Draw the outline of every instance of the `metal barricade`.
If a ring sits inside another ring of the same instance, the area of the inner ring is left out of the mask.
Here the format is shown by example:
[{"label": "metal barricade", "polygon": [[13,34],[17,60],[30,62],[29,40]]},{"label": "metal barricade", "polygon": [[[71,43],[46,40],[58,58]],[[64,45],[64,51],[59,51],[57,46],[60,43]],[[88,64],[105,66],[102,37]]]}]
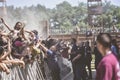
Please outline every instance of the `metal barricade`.
[{"label": "metal barricade", "polygon": [[[10,74],[7,75],[6,73],[1,71],[0,74],[0,80],[52,80],[51,72],[49,68],[48,67],[47,63],[44,61],[42,65],[40,62],[41,61],[35,61],[31,64],[26,64],[24,69],[18,66],[12,66],[10,69]],[[58,58],[58,63],[61,70],[60,73],[61,71],[60,77],[61,75],[61,80],[71,80],[72,78],[72,73],[68,61],[63,60],[63,58],[61,57]]]},{"label": "metal barricade", "polygon": [[40,64],[38,61],[34,61],[33,64],[26,64],[25,68],[24,69],[19,67],[20,66],[12,66],[10,69],[10,74],[7,75],[5,72],[0,72],[0,80],[47,80],[45,79],[44,79]]}]

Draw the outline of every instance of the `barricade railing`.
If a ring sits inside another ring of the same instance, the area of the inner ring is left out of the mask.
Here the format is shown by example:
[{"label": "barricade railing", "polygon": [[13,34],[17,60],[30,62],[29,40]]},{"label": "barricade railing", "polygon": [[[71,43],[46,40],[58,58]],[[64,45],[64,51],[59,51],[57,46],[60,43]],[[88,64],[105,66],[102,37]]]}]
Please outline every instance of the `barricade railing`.
[{"label": "barricade railing", "polygon": [[25,68],[24,69],[18,66],[12,66],[10,69],[10,74],[6,74],[5,72],[1,71],[0,74],[0,80],[47,80],[45,79],[44,79],[43,75],[39,61],[34,61],[33,64],[26,64]]},{"label": "barricade railing", "polygon": [[[36,60],[34,62],[29,64],[29,63],[25,65],[25,68],[21,68],[20,66],[13,66],[9,68],[10,70],[10,74],[6,74],[5,72],[1,71],[0,74],[0,80],[52,80],[51,72],[49,68],[48,67],[47,62],[44,61],[42,65],[41,62],[42,61]],[[60,72],[61,80],[70,80],[68,79],[73,77],[71,67],[71,63],[67,60],[61,57],[58,57],[58,63],[61,71]]]}]

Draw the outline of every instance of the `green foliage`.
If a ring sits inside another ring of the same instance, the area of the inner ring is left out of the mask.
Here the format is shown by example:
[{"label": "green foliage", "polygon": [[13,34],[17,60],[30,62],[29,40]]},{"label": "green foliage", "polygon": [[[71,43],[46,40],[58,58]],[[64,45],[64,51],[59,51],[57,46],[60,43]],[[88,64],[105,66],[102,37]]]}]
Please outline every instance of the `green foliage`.
[{"label": "green foliage", "polygon": [[[59,27],[64,28],[70,29],[71,28],[75,25],[78,25],[80,27],[86,27],[87,25],[87,4],[86,4],[82,2],[78,3],[78,6],[72,6],[69,2],[65,1],[61,3],[57,5],[55,5],[57,6],[53,9],[46,8],[45,6],[38,4],[37,6],[33,6],[33,5],[29,7],[26,7],[26,6],[22,8],[18,7],[20,8],[14,8],[13,6],[9,6],[7,7],[8,13],[8,17],[12,19],[20,20],[24,20],[26,18],[23,16],[27,16],[31,14],[31,11],[33,15],[30,16],[33,16],[34,15],[37,20],[43,19],[48,20],[52,18],[54,21],[59,23],[60,24]],[[104,27],[111,26],[112,26],[113,22],[114,22],[115,25],[119,28],[120,28],[120,7],[113,5],[112,5],[110,1],[105,1],[105,3],[103,3],[103,14],[101,16],[97,16],[95,19],[95,23],[98,24],[103,24]]]},{"label": "green foliage", "polygon": [[116,28],[117,26],[120,30],[120,23],[116,24]]},{"label": "green foliage", "polygon": [[66,21],[64,22],[63,23],[62,28],[70,29],[72,25],[70,22],[71,21]]}]

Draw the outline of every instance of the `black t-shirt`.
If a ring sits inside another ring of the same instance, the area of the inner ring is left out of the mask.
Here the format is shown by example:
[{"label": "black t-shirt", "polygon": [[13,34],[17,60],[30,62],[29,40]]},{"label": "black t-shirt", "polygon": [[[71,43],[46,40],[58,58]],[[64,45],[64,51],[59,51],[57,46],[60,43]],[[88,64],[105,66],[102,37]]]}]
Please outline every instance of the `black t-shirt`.
[{"label": "black t-shirt", "polygon": [[80,54],[81,55],[79,59],[80,64],[81,63],[84,62],[85,58],[85,54],[83,53],[85,53],[85,49],[84,48],[86,47],[83,46],[81,48],[80,46],[78,50],[78,54]]},{"label": "black t-shirt", "polygon": [[101,53],[99,52],[97,47],[95,47],[94,50],[95,57],[95,61],[98,63],[101,61],[102,57]]},{"label": "black t-shirt", "polygon": [[71,60],[78,55],[78,48],[76,44],[73,44],[70,57],[71,57]]},{"label": "black t-shirt", "polygon": [[85,59],[84,54],[85,51],[83,50],[85,50],[84,47],[85,46],[79,47],[75,45],[74,44],[72,48],[72,53],[74,54],[71,55],[72,59],[71,60],[75,57],[79,55],[80,53],[80,58],[76,59],[77,60],[73,63],[79,64],[82,64],[84,60]]},{"label": "black t-shirt", "polygon": [[85,56],[87,56],[91,55],[91,51],[92,53],[91,48],[92,47],[88,46],[86,47],[85,48]]},{"label": "black t-shirt", "polygon": [[92,61],[92,51],[90,46],[86,46],[88,47],[85,47],[85,58],[86,62],[88,62]]}]

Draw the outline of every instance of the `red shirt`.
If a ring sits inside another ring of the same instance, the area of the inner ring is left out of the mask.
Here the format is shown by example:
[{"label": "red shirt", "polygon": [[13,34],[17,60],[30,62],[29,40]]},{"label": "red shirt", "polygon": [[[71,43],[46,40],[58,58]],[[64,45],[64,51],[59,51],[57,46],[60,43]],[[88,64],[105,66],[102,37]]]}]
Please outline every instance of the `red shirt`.
[{"label": "red shirt", "polygon": [[117,59],[111,51],[110,54],[109,54],[104,57],[103,58],[99,64],[97,70],[96,80],[120,80],[120,68],[119,63]]}]

